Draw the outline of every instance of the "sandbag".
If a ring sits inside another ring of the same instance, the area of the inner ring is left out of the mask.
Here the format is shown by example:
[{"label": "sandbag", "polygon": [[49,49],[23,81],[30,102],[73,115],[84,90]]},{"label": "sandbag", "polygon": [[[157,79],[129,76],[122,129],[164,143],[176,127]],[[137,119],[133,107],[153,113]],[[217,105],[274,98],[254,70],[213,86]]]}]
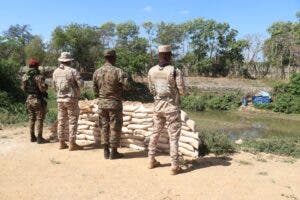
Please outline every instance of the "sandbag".
[{"label": "sandbag", "polygon": [[81,140],[85,140],[86,139],[86,135],[84,134],[78,134],[77,136],[76,134],[76,139]]},{"label": "sandbag", "polygon": [[196,127],[195,128],[196,124],[195,126],[195,121],[194,121],[190,119],[189,118],[186,122],[187,126],[193,131],[195,131]]},{"label": "sandbag", "polygon": [[76,140],[76,142],[78,145],[85,146],[89,145],[94,144],[94,141],[84,140]]},{"label": "sandbag", "polygon": [[94,122],[89,121],[85,120],[78,120],[78,125],[83,125],[96,126],[96,123]]},{"label": "sandbag", "polygon": [[193,132],[182,130],[181,131],[181,135],[192,138],[198,141],[199,141],[198,132]]},{"label": "sandbag", "polygon": [[149,122],[153,124],[153,118],[133,118],[131,119],[132,123],[138,123],[136,124],[143,123]]},{"label": "sandbag", "polygon": [[123,143],[121,143],[121,146],[131,148],[136,150],[140,150],[144,151],[146,148],[145,147],[133,144]]},{"label": "sandbag", "polygon": [[191,146],[191,145],[187,143],[179,142],[179,147],[181,147],[193,152],[194,150],[193,146]]},{"label": "sandbag", "polygon": [[134,118],[140,118],[141,119],[149,117],[148,116],[148,114],[146,113],[133,113],[131,116]]},{"label": "sandbag", "polygon": [[146,130],[154,125],[148,124],[131,124],[126,127],[129,129],[133,129],[133,130],[137,129]]},{"label": "sandbag", "polygon": [[85,130],[89,129],[89,125],[79,125],[77,129],[80,130]]},{"label": "sandbag", "polygon": [[145,138],[144,136],[140,136],[129,134],[122,134],[121,137],[123,139],[133,139],[138,140],[143,142]]},{"label": "sandbag", "polygon": [[181,129],[181,130],[192,131],[192,129],[187,126],[182,124]]},{"label": "sandbag", "polygon": [[121,142],[124,143],[135,144],[141,146],[145,146],[144,142],[142,141],[137,140],[133,139],[125,139],[121,138]]},{"label": "sandbag", "polygon": [[133,132],[133,130],[129,129],[126,127],[122,127],[122,133],[128,133],[132,134]]},{"label": "sandbag", "polygon": [[146,137],[153,135],[151,134],[153,133],[145,130],[135,130],[134,129],[133,134],[142,135],[144,135]]},{"label": "sandbag", "polygon": [[187,122],[188,118],[187,113],[181,110],[181,121],[185,122],[186,120]]},{"label": "sandbag", "polygon": [[123,122],[125,122],[130,121],[132,117],[130,116],[123,116]]},{"label": "sandbag", "polygon": [[80,134],[90,135],[94,135],[94,131],[92,130],[77,130],[77,133]]},{"label": "sandbag", "polygon": [[196,149],[200,148],[199,147],[199,141],[193,138],[186,137],[182,135],[181,135],[179,139],[179,141],[184,143],[188,143],[194,147]]},{"label": "sandbag", "polygon": [[127,122],[123,122],[123,126],[125,126],[125,127],[132,123],[131,121],[125,121]]},{"label": "sandbag", "polygon": [[153,106],[152,108],[149,108],[151,107],[147,108],[142,105],[136,110],[134,111],[137,113],[151,113],[152,114],[154,110]]},{"label": "sandbag", "polygon": [[184,148],[180,147],[179,146],[179,151],[181,154],[195,158],[198,157],[198,152],[196,151],[190,151]]},{"label": "sandbag", "polygon": [[157,148],[165,150],[170,149],[170,145],[169,144],[157,143]]}]

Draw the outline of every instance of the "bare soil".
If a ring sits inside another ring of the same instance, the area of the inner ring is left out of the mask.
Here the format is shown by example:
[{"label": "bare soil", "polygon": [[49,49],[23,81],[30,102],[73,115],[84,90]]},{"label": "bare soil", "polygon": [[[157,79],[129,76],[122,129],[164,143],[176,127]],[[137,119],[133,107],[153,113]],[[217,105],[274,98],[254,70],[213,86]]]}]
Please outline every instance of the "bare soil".
[{"label": "bare soil", "polygon": [[95,149],[87,148],[82,151],[69,152],[68,150],[58,150],[58,143],[53,143],[40,145],[30,142],[26,127],[8,127],[0,131],[0,200],[13,199],[108,199],[122,199],[169,200],[186,199],[190,200],[199,199],[256,199],[300,199],[300,161],[292,158],[263,154],[255,155],[243,152],[224,157],[207,156],[198,160],[185,160],[183,164],[185,168],[184,173],[174,176],[169,175],[170,160],[168,155],[158,155],[158,160],[162,162],[163,166],[155,169],[147,170],[147,159],[144,152],[137,152],[124,148],[120,150],[125,154],[125,159],[115,160],[103,160],[103,149]]}]

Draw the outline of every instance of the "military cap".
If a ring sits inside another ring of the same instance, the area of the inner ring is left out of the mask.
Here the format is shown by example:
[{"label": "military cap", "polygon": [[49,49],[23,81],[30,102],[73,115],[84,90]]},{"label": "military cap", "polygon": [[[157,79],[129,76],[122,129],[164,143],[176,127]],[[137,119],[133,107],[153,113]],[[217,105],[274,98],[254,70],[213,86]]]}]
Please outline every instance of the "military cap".
[{"label": "military cap", "polygon": [[30,59],[28,62],[28,64],[30,68],[37,67],[40,65],[38,61],[34,59]]},{"label": "military cap", "polygon": [[171,45],[160,45],[158,48],[159,53],[165,53],[173,51],[172,50]]},{"label": "military cap", "polygon": [[69,52],[62,52],[59,58],[58,57],[58,61],[63,62],[69,62],[74,60]]},{"label": "military cap", "polygon": [[105,50],[104,53],[104,57],[115,57],[116,55],[116,51],[112,49],[108,50]]}]

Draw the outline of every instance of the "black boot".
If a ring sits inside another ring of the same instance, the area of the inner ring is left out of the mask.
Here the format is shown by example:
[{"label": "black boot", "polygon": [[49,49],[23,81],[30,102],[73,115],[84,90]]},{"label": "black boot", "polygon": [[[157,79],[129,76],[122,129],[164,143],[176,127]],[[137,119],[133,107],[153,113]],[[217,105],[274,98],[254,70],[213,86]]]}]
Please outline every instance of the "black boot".
[{"label": "black boot", "polygon": [[110,155],[110,151],[109,146],[108,144],[104,144],[104,157],[105,159],[109,159]]},{"label": "black boot", "polygon": [[110,153],[110,158],[111,160],[116,159],[123,158],[124,156],[124,155],[118,152],[117,149],[118,148],[112,148],[111,155]]},{"label": "black boot", "polygon": [[34,133],[29,134],[31,135],[31,142],[36,142],[37,140],[37,139]]},{"label": "black boot", "polygon": [[49,141],[43,138],[42,135],[43,134],[38,134],[37,141],[38,144],[42,144],[50,142]]}]

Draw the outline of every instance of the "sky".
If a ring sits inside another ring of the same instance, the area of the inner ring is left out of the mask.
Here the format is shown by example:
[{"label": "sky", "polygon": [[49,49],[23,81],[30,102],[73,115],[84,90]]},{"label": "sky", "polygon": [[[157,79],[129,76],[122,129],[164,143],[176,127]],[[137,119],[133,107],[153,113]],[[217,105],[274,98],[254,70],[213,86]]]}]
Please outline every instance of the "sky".
[{"label": "sky", "polygon": [[52,32],[56,26],[69,24],[74,22],[98,26],[108,21],[112,21],[116,23],[124,22],[130,20],[134,21],[138,24],[141,24],[145,21],[160,22],[160,21],[180,23],[192,19],[200,17],[207,19],[213,19],[219,22],[227,22],[233,28],[239,31],[238,37],[242,38],[249,34],[261,34],[266,37],[268,36],[266,30],[273,22],[280,21],[296,21],[296,12],[300,10],[300,0],[183,0],[100,0],[7,0],[1,0],[0,17],[0,33],[8,29],[10,25],[19,24],[30,24],[33,33],[41,36],[45,40],[50,40]]}]

